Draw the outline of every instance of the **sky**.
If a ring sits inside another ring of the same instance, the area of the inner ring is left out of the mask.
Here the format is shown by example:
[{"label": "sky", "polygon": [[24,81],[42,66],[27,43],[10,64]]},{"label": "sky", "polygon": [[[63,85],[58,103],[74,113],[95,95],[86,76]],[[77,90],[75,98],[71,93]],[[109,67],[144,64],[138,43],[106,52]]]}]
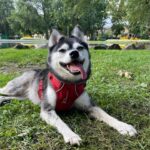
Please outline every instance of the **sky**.
[{"label": "sky", "polygon": [[107,29],[112,27],[111,17],[108,18],[104,21],[106,22],[104,26],[104,28],[106,28]]}]

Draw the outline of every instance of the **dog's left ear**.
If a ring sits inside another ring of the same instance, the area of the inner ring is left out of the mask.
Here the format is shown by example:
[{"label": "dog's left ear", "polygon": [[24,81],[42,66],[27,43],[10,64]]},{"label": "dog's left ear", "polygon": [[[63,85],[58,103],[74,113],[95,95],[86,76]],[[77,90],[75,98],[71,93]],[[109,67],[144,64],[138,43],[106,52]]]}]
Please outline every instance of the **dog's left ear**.
[{"label": "dog's left ear", "polygon": [[49,39],[48,45],[49,47],[50,48],[59,42],[59,40],[64,36],[62,35],[55,29],[53,29]]},{"label": "dog's left ear", "polygon": [[76,26],[75,26],[71,34],[73,36],[79,39],[84,42],[88,42],[87,41],[84,35],[84,34],[80,29],[78,25]]}]

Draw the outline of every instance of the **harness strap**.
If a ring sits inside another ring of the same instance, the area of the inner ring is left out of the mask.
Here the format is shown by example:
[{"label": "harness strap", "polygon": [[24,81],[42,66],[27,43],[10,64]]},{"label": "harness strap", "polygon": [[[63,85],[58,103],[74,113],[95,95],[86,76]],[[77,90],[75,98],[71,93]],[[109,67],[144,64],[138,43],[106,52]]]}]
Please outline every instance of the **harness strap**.
[{"label": "harness strap", "polygon": [[38,90],[38,95],[41,101],[42,99],[43,101],[43,80],[41,80],[39,81]]},{"label": "harness strap", "polygon": [[[48,79],[54,89],[56,93],[57,99],[56,104],[56,108],[54,108],[58,111],[69,110],[73,105],[73,104],[78,97],[82,94],[86,85],[86,83],[76,84],[67,84],[66,82],[66,84],[58,80],[53,74],[49,73],[48,74]],[[44,82],[41,78],[41,80],[39,80],[38,90],[38,94],[41,101],[44,100]]]}]

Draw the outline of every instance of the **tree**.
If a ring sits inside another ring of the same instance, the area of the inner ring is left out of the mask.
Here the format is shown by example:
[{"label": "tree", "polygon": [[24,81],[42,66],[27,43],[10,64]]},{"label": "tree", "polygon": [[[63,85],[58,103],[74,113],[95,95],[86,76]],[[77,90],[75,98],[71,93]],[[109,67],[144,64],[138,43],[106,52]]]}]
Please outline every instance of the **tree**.
[{"label": "tree", "polygon": [[112,28],[113,33],[116,37],[121,34],[122,31],[124,31],[124,25],[120,23],[115,23],[113,24],[111,30]]},{"label": "tree", "polygon": [[13,9],[14,11],[13,0],[6,0],[8,1],[4,0],[0,0],[0,33],[10,35],[12,32],[10,28],[10,26],[8,22],[8,17],[11,15],[12,11]]},{"label": "tree", "polygon": [[90,35],[92,37],[97,30],[101,30],[102,29],[104,25],[104,21],[107,15],[106,13],[106,9],[107,1],[105,0],[71,0],[73,1],[67,0],[60,0],[55,3],[56,6],[57,4],[57,8],[54,14],[55,18],[57,21],[57,25],[59,28],[63,28],[64,32],[66,32],[68,33],[73,27],[74,26],[78,24],[85,30],[86,34]]},{"label": "tree", "polygon": [[130,31],[136,34],[140,34],[144,36],[145,34],[145,36],[149,34],[150,30],[150,1],[148,0],[143,0],[139,1],[135,0],[129,0],[127,6],[128,18]]},{"label": "tree", "polygon": [[39,13],[42,18],[41,26],[42,25],[44,26],[42,27],[47,39],[49,38],[49,30],[54,26],[56,21],[54,19],[54,12],[55,8],[53,8],[55,1],[56,0],[29,0],[32,1],[32,5],[36,8],[38,13]]},{"label": "tree", "polygon": [[51,28],[55,27],[59,29],[65,33],[69,33],[72,29],[77,24],[81,25],[86,32],[86,34],[90,35],[92,37],[95,32],[102,29],[104,25],[104,21],[107,15],[105,10],[107,4],[107,0],[71,0],[73,1],[67,0],[16,0],[16,8],[13,14],[10,18],[9,21],[11,25],[11,28],[17,32],[18,31],[19,33],[32,34],[38,32],[42,33],[46,33],[48,39],[48,33]]},{"label": "tree", "polygon": [[48,38],[48,32],[49,30],[52,26],[52,19],[51,2],[53,1],[47,0],[19,0],[17,1],[16,2],[16,8],[14,12],[10,18],[9,19],[10,24],[12,29],[19,33],[27,34],[40,33],[45,33],[47,38]]},{"label": "tree", "polygon": [[127,24],[127,20],[126,17],[127,15],[126,10],[127,4],[127,0],[113,0],[109,1],[109,4],[107,8],[109,12],[109,14],[112,18],[112,30],[115,36],[117,36],[124,30],[124,26],[128,25]]},{"label": "tree", "polygon": [[106,0],[80,0],[75,10],[75,11],[77,14],[78,21],[81,26],[85,28],[83,29],[87,32],[85,33],[91,36],[91,38],[94,38],[94,34],[98,31],[96,30],[102,30],[105,23],[105,20],[107,16],[106,10],[107,2]]},{"label": "tree", "polygon": [[73,28],[74,24],[75,17],[74,10],[73,11],[76,1],[77,0],[68,1],[70,0],[58,0],[60,1],[55,1],[53,4],[53,17],[55,18],[53,18],[55,21],[54,26],[56,27],[66,34],[66,33],[69,34],[69,31]]},{"label": "tree", "polygon": [[41,28],[40,24],[41,18],[38,13],[36,9],[26,0],[24,1],[25,0],[20,0],[16,2],[16,9],[13,13],[11,17],[9,18],[9,22],[11,26],[11,27],[15,32],[16,33],[20,33],[29,34],[29,35],[35,32],[40,32]]}]

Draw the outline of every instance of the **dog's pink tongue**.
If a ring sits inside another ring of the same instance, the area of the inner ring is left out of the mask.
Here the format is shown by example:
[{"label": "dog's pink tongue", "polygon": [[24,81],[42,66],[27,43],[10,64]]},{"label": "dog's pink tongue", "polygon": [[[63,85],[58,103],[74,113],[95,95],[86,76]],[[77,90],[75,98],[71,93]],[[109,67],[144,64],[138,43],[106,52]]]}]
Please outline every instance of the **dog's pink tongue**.
[{"label": "dog's pink tongue", "polygon": [[70,64],[69,67],[69,69],[73,72],[79,71],[81,73],[82,77],[83,80],[87,78],[87,75],[83,68],[82,64]]}]

